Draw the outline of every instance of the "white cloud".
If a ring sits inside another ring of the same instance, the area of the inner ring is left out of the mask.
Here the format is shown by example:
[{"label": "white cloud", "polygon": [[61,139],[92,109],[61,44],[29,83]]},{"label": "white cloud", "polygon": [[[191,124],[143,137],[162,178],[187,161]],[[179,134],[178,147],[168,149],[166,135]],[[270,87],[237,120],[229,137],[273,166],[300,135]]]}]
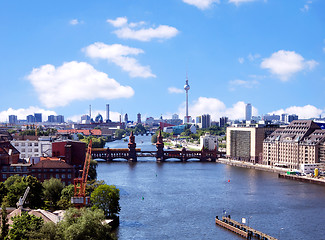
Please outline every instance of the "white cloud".
[{"label": "white cloud", "polygon": [[109,23],[115,27],[121,27],[126,25],[128,21],[126,17],[119,17],[114,20],[108,19],[107,20],[108,24]]},{"label": "white cloud", "polygon": [[325,54],[325,48],[324,46],[323,51]]},{"label": "white cloud", "polygon": [[260,54],[252,54],[250,53],[247,58],[248,58],[248,60],[252,62],[253,61],[261,57]]},{"label": "white cloud", "polygon": [[169,87],[168,90],[169,93],[174,93],[179,94],[180,93],[184,93],[184,91],[185,90],[174,87]]},{"label": "white cloud", "polygon": [[108,19],[107,22],[111,24],[115,27],[119,28],[121,28],[113,32],[120,38],[125,39],[132,39],[142,41],[150,41],[153,39],[168,39],[173,37],[177,35],[179,31],[175,28],[170,26],[164,25],[159,25],[159,26],[155,28],[151,27],[147,28],[134,29],[134,28],[139,27],[145,25],[145,22],[143,21],[135,23],[129,23],[128,25],[128,21],[126,17],[119,17],[114,20]]},{"label": "white cloud", "polygon": [[[225,104],[223,102],[216,98],[199,97],[199,98],[189,105],[189,115],[193,118],[200,115],[206,114],[210,114],[212,119],[212,120],[219,121],[220,116],[221,117],[226,116],[230,119],[243,119],[245,116],[245,106],[246,106],[244,102],[240,101],[236,103],[231,107],[227,108]],[[181,119],[185,116],[185,102],[183,105],[179,107],[179,115],[182,116]],[[257,109],[253,107],[253,115],[257,115],[258,113]]]},{"label": "white cloud", "polygon": [[173,37],[177,35],[179,31],[175,28],[170,26],[165,25],[161,25],[156,28],[151,28],[136,30],[130,29],[132,28],[127,27],[114,31],[119,38],[126,39],[132,39],[142,41],[150,41],[155,38],[158,39],[168,39]]},{"label": "white cloud", "polygon": [[232,3],[238,6],[239,4],[243,3],[257,1],[255,0],[230,0],[227,2]]},{"label": "white cloud", "polygon": [[308,12],[310,8],[310,6],[312,3],[312,1],[307,1],[305,5],[304,4],[303,8],[299,9],[303,12]]},{"label": "white cloud", "polygon": [[194,6],[202,10],[208,9],[209,8],[215,3],[220,3],[220,1],[218,0],[183,0],[183,2]]},{"label": "white cloud", "polygon": [[83,49],[88,57],[92,58],[96,58],[105,59],[109,61],[114,63],[119,66],[125,71],[129,73],[130,77],[143,77],[141,78],[157,77],[151,71],[150,66],[144,66],[140,65],[136,59],[129,55],[137,55],[145,52],[141,49],[133,48],[119,44],[108,45],[100,42],[95,43],[90,45]]},{"label": "white cloud", "polygon": [[79,19],[73,19],[68,23],[71,25],[77,25],[82,23],[84,22],[77,20]]},{"label": "white cloud", "polygon": [[8,110],[2,111],[0,113],[0,122],[7,122],[9,118],[9,115],[16,115],[18,120],[26,120],[26,117],[29,115],[34,115],[34,113],[42,113],[42,117],[43,121],[46,121],[48,116],[51,115],[57,115],[55,111],[47,110],[37,107],[33,106],[29,106],[31,107],[25,109],[23,108],[16,109],[10,108]]},{"label": "white cloud", "polygon": [[233,80],[229,82],[230,88],[230,90],[235,90],[237,87],[242,88],[253,88],[255,87],[260,83],[256,80],[252,80],[244,81],[246,80],[235,79],[237,80]]},{"label": "white cloud", "polygon": [[26,77],[31,83],[38,94],[41,102],[47,107],[52,108],[50,107],[66,106],[71,102],[77,100],[90,100],[98,98],[108,99],[123,98],[128,98],[134,95],[134,90],[128,86],[121,86],[116,80],[109,78],[107,74],[96,70],[89,63],[72,61],[65,63],[57,68],[50,64],[44,65],[38,68],[33,69],[31,73]]},{"label": "white cloud", "polygon": [[284,113],[291,114],[289,115],[294,114],[298,115],[298,118],[301,119],[317,118],[318,117],[322,114],[324,114],[324,111],[315,107],[316,106],[310,105],[306,105],[301,107],[299,106],[292,106],[285,109],[282,109],[271,112],[270,114],[273,114],[280,115]]},{"label": "white cloud", "polygon": [[238,62],[241,64],[243,64],[245,60],[243,59],[245,58],[240,57],[239,59],[238,57]]},{"label": "white cloud", "polygon": [[305,61],[305,59],[299,54],[292,51],[279,50],[279,51],[272,54],[271,57],[263,59],[263,60],[261,64],[261,68],[267,69],[273,74],[277,76],[283,81],[287,81],[292,75],[305,69],[307,69],[311,70],[318,64],[317,62],[313,60]]}]

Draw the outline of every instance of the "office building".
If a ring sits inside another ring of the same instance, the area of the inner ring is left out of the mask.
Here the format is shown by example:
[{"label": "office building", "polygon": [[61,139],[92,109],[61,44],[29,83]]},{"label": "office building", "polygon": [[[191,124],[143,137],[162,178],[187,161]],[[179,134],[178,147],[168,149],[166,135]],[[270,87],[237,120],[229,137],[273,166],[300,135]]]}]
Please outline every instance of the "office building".
[{"label": "office building", "polygon": [[226,151],[227,157],[232,159],[249,162],[256,163],[262,163],[263,159],[262,157],[263,153],[263,141],[265,137],[269,135],[279,127],[278,125],[253,124],[248,124],[246,125],[239,125],[235,126],[227,127]]},{"label": "office building", "polygon": [[26,117],[27,123],[34,123],[35,121],[35,117],[33,115],[29,115]]},{"label": "office building", "polygon": [[42,121],[42,113],[34,113],[34,118],[36,123],[41,123]]},{"label": "office building", "polygon": [[220,122],[219,126],[222,128],[223,128],[227,127],[228,117],[222,117],[220,118]]},{"label": "office building", "polygon": [[129,119],[128,121],[128,116],[127,112],[124,116],[124,122],[127,123],[128,123]]},{"label": "office building", "polygon": [[35,141],[29,140],[12,140],[11,143],[20,153],[20,155],[19,155],[21,159],[27,159],[33,157],[51,157],[52,155],[52,142],[49,140],[40,140],[42,141],[36,140]]},{"label": "office building", "polygon": [[16,115],[9,115],[9,124],[16,124],[18,122],[17,117]]},{"label": "office building", "polygon": [[202,128],[209,128],[211,125],[211,116],[209,114],[205,114],[203,115],[202,116]]},{"label": "office building", "polygon": [[247,121],[251,120],[252,116],[252,106],[249,102],[247,105],[246,103],[245,112],[245,120]]}]

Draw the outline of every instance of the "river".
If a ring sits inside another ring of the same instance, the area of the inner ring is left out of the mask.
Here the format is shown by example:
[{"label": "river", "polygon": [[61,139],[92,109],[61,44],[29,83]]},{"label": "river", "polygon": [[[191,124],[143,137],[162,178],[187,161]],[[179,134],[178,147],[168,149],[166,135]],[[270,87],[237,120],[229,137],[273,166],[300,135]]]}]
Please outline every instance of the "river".
[{"label": "river", "polygon": [[[325,187],[321,186],[284,179],[279,179],[276,174],[257,170],[235,167],[217,163],[201,163],[197,159],[183,164],[177,160],[169,160],[163,163],[156,163],[154,158],[141,158],[135,163],[128,163],[124,160],[111,163],[99,162],[98,169],[98,179],[103,180],[108,184],[116,185],[120,190],[120,225],[116,232],[120,240],[131,239],[243,239],[236,235],[216,225],[214,221],[216,215],[222,216],[224,210],[235,220],[240,221],[243,217],[249,220],[249,226],[280,239],[325,239]],[[137,148],[144,150],[154,150],[155,146],[151,145],[149,136],[136,136]],[[121,140],[106,144],[111,148],[127,147],[127,143]]]}]

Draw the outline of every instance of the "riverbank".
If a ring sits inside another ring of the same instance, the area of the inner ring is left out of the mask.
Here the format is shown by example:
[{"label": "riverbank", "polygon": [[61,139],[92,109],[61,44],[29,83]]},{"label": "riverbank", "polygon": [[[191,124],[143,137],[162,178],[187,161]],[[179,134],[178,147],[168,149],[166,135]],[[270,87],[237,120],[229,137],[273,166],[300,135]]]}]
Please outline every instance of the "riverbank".
[{"label": "riverbank", "polygon": [[279,173],[281,174],[285,174],[288,170],[287,168],[283,168],[270,166],[260,164],[256,164],[248,162],[239,161],[230,159],[220,158],[216,160],[216,162],[239,167],[249,168],[266,171],[271,172]]},{"label": "riverbank", "polygon": [[278,173],[279,178],[283,178],[303,182],[316,184],[325,185],[325,179],[323,178],[317,178],[305,176],[289,175],[285,174],[291,169],[277,167],[258,164],[254,164],[252,163],[234,160],[230,159],[220,158],[216,160],[216,162],[239,167],[250,168],[265,171],[271,172]]}]

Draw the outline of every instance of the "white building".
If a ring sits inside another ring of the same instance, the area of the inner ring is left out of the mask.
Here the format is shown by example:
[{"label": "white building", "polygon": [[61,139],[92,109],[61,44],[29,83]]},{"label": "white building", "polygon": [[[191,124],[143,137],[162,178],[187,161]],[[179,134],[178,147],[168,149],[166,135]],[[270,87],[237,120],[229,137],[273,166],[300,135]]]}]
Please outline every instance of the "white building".
[{"label": "white building", "polygon": [[52,142],[49,140],[41,140],[37,141],[27,140],[15,140],[11,141],[11,143],[20,153],[20,158],[23,159],[27,159],[31,157],[43,157],[43,156],[47,157],[51,157],[52,155]]},{"label": "white building", "polygon": [[207,148],[209,150],[214,150],[216,147],[218,150],[218,140],[217,136],[213,136],[208,133],[206,133],[205,136],[201,136],[200,139],[200,146],[201,150],[203,148]]}]

